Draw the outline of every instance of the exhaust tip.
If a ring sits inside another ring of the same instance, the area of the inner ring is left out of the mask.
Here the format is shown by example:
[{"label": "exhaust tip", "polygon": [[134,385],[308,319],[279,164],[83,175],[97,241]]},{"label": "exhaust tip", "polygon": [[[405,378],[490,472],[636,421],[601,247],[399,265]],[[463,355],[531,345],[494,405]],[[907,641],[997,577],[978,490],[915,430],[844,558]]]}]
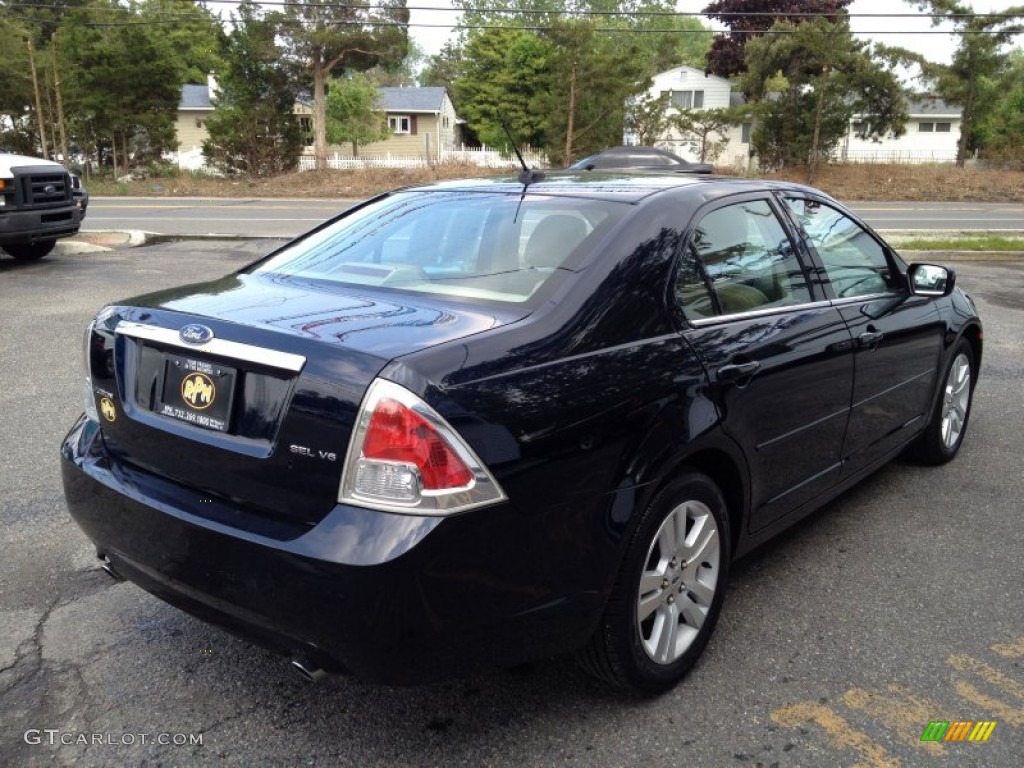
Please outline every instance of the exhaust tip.
[{"label": "exhaust tip", "polygon": [[297,658],[290,661],[292,667],[304,678],[308,681],[313,683],[317,683],[326,678],[327,674],[324,670],[305,659]]},{"label": "exhaust tip", "polygon": [[101,563],[100,568],[112,578],[115,582],[122,582],[126,579],[115,569],[113,565],[106,556],[100,556]]}]

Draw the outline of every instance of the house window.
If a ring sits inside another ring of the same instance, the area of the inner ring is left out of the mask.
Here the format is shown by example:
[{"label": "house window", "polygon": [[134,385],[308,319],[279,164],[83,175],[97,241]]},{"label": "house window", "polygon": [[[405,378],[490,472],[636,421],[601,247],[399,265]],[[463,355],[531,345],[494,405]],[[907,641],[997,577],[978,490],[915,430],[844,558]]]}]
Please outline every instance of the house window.
[{"label": "house window", "polygon": [[680,109],[703,109],[704,95],[704,90],[687,90],[685,91],[672,91],[670,99],[671,106]]},{"label": "house window", "polygon": [[449,125],[449,117],[444,115],[443,120],[443,127],[448,129]]},{"label": "house window", "polygon": [[935,132],[951,132],[951,123],[947,122],[939,122],[935,124]]},{"label": "house window", "polygon": [[752,124],[748,122],[741,125],[741,143],[745,144],[749,144],[751,140],[751,132]]},{"label": "house window", "polygon": [[852,125],[852,129],[854,134],[859,135],[865,132],[866,128],[866,125],[864,121],[855,121]]},{"label": "house window", "polygon": [[919,132],[934,132],[935,128],[935,123],[931,122],[920,122],[919,125]]},{"label": "house window", "polygon": [[411,131],[410,122],[410,117],[405,115],[390,115],[388,118],[388,126],[392,133],[399,134],[409,134]]}]

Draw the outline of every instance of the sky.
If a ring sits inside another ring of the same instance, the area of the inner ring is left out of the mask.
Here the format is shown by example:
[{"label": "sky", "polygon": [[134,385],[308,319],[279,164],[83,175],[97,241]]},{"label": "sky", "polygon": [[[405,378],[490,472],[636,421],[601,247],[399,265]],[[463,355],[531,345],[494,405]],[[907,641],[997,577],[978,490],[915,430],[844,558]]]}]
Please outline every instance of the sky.
[{"label": "sky", "polygon": [[[941,62],[950,60],[956,47],[956,38],[948,32],[950,25],[940,26],[937,30],[946,30],[947,34],[920,34],[936,31],[928,18],[910,3],[896,0],[855,0],[848,9],[852,15],[851,26],[855,34],[863,39],[907,48],[923,54],[932,61]],[[412,27],[410,33],[428,55],[438,52],[448,39],[459,15],[451,6],[450,0],[407,0],[409,6],[427,7],[439,10],[411,10],[410,23],[443,25],[443,28]],[[976,13],[998,12],[1016,4],[1013,0],[966,0]],[[684,12],[698,12],[708,4],[708,0],[677,0],[677,10]],[[857,18],[856,14],[914,14],[913,18]],[[1017,45],[1024,46],[1024,36],[1018,36]],[[710,20],[702,19],[706,25]]]}]

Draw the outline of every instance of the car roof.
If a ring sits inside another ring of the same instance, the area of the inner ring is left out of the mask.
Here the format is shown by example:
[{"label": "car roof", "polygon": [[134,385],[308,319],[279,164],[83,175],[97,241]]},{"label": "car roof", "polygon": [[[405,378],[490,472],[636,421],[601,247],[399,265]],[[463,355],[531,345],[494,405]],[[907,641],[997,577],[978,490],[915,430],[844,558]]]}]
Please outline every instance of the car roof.
[{"label": "car roof", "polygon": [[[542,180],[529,184],[528,194],[589,198],[635,204],[649,197],[672,190],[688,190],[697,198],[709,199],[720,196],[777,189],[801,192],[810,192],[827,197],[823,192],[793,183],[724,176],[704,175],[667,171],[640,171],[633,169],[610,169],[591,171],[546,171]],[[524,184],[514,176],[499,177],[443,181],[406,188],[406,190],[481,193],[523,194]]]},{"label": "car roof", "polygon": [[674,158],[679,160],[685,162],[682,158],[670,151],[659,148],[652,147],[630,146],[622,146],[603,149],[594,153],[589,157],[610,156],[620,156],[634,157],[648,155],[655,155]]}]

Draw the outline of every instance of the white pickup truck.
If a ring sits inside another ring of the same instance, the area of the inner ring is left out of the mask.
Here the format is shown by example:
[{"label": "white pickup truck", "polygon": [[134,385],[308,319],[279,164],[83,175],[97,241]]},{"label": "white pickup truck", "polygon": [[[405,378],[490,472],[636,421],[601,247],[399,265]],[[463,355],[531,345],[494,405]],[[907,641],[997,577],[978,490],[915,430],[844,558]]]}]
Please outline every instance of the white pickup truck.
[{"label": "white pickup truck", "polygon": [[60,164],[42,159],[0,152],[0,247],[15,259],[30,260],[41,258],[52,250],[58,238],[74,235],[79,231],[83,213],[73,189],[72,177]]}]

